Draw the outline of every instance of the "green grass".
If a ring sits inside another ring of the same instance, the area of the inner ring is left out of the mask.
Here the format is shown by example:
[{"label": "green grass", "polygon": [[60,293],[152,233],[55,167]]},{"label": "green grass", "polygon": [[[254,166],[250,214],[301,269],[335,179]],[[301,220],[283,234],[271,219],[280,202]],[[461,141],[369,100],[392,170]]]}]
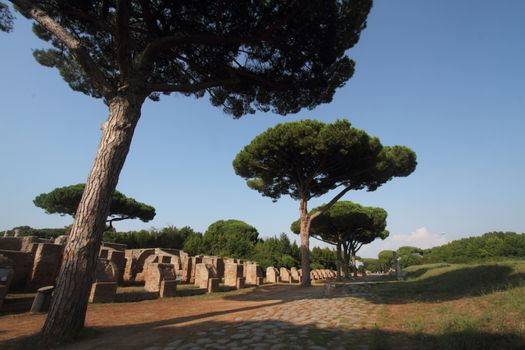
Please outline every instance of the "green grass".
[{"label": "green grass", "polygon": [[525,277],[525,261],[511,261],[486,264],[437,264],[413,266],[406,269],[407,275],[405,281],[386,281],[378,285],[375,290],[383,295],[407,299],[411,298],[425,300],[425,299],[434,300],[441,297],[446,300],[460,298],[466,296],[482,295],[500,290],[507,290],[524,285]]},{"label": "green grass", "polygon": [[382,296],[384,302],[393,306],[397,311],[381,323],[382,327],[390,326],[388,332],[377,332],[376,336],[382,340],[381,345],[372,348],[443,349],[525,349],[525,260],[509,260],[498,262],[471,264],[436,264],[413,266],[406,269],[407,275],[405,281],[384,281],[373,285],[373,292]]}]

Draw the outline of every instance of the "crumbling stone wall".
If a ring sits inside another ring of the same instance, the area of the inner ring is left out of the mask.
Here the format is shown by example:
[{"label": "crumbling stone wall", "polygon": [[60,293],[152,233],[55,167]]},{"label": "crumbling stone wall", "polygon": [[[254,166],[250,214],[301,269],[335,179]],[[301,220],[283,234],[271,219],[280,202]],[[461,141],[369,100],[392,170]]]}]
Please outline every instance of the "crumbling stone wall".
[{"label": "crumbling stone wall", "polygon": [[125,251],[117,250],[113,248],[103,246],[100,249],[99,254],[99,258],[102,258],[110,260],[114,263],[117,268],[117,281],[120,285],[124,279],[124,275],[126,267],[126,262]]},{"label": "crumbling stone wall", "polygon": [[280,276],[279,271],[277,268],[273,267],[267,267],[266,272],[266,278],[267,282],[272,283],[278,283],[280,280]]},{"label": "crumbling stone wall", "polygon": [[257,285],[259,284],[258,279],[263,277],[263,273],[262,269],[259,264],[255,263],[252,263],[247,265],[246,272],[246,283],[252,285]]},{"label": "crumbling stone wall", "polygon": [[223,258],[216,256],[204,256],[202,259],[202,263],[209,264],[213,265],[214,266],[216,271],[217,271],[217,278],[224,278],[224,271],[225,267]]},{"label": "crumbling stone wall", "polygon": [[13,278],[11,284],[12,289],[24,288],[26,284],[28,277],[32,271],[34,255],[30,252],[26,252],[9,250],[0,250],[0,253],[9,259],[13,262]]},{"label": "crumbling stone wall", "polygon": [[175,281],[176,276],[173,264],[159,263],[152,263],[148,262],[144,268],[145,272],[144,273],[145,286],[145,290],[151,292],[159,292],[161,288],[161,281]]},{"label": "crumbling stone wall", "polygon": [[32,270],[28,278],[27,286],[31,289],[37,289],[42,287],[55,285],[55,281],[58,275],[62,258],[63,250],[64,246],[50,243],[34,243],[31,250],[34,251],[34,258],[32,266]]},{"label": "crumbling stone wall", "polygon": [[214,266],[210,264],[200,263],[196,264],[195,280],[195,284],[200,288],[207,288],[208,286],[208,280],[211,278],[217,278],[217,272]]},{"label": "crumbling stone wall", "polygon": [[125,250],[126,265],[124,275],[124,280],[135,280],[139,281],[143,279],[137,279],[137,275],[143,272],[143,269],[145,261],[149,256],[155,254],[155,248],[149,248],[147,249],[135,249]]},{"label": "crumbling stone wall", "polygon": [[225,286],[235,287],[237,284],[237,279],[243,277],[243,265],[232,262],[225,263],[224,282]]},{"label": "crumbling stone wall", "polygon": [[189,283],[193,284],[195,283],[196,267],[197,264],[202,263],[202,256],[193,256],[195,257],[191,257],[191,263],[190,261],[191,268],[190,275],[190,279]]}]

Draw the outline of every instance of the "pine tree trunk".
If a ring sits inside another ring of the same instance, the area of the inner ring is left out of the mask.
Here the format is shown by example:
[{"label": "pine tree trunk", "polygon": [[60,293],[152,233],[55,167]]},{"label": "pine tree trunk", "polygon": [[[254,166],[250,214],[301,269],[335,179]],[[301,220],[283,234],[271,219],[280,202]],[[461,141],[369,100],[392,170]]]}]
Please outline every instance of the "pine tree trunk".
[{"label": "pine tree trunk", "polygon": [[343,245],[342,255],[343,259],[343,270],[345,277],[345,278],[349,279],[351,276],[349,266],[349,257],[348,246],[344,244]]},{"label": "pine tree trunk", "polygon": [[341,272],[342,266],[341,259],[342,261],[341,252],[341,244],[339,241],[337,244],[336,258],[337,274],[337,281],[341,281]]},{"label": "pine tree trunk", "polygon": [[117,184],[119,176],[129,150],[134,131],[140,117],[140,111],[143,99],[131,97],[115,97],[109,103],[109,116],[102,128],[102,136],[91,172],[88,177],[83,195],[76,213],[75,218],[64,253],[64,257],[50,309],[45,323],[42,330],[43,341],[48,344],[56,344],[75,337],[84,326],[86,312],[89,295],[95,272],[96,262],[104,228],[109,211],[109,205]]},{"label": "pine tree trunk", "polygon": [[307,202],[305,199],[301,199],[300,204],[300,228],[301,250],[301,266],[302,270],[301,285],[303,287],[307,287],[311,286],[310,271],[309,231],[311,219],[307,211]]},{"label": "pine tree trunk", "polygon": [[356,259],[356,255],[355,251],[352,250],[351,253],[351,258],[353,273],[354,277],[357,277],[357,272]]}]

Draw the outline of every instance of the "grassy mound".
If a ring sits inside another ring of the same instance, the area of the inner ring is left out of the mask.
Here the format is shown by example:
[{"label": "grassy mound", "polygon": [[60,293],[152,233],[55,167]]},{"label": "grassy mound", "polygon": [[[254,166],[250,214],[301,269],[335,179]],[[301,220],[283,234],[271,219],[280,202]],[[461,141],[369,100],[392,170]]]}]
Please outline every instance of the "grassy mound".
[{"label": "grassy mound", "polygon": [[525,349],[525,260],[509,260],[504,262],[477,264],[435,264],[412,266],[406,269],[407,275],[404,281],[392,281],[376,284],[373,289],[381,296],[387,308],[377,332],[376,349],[404,348],[417,349]]}]

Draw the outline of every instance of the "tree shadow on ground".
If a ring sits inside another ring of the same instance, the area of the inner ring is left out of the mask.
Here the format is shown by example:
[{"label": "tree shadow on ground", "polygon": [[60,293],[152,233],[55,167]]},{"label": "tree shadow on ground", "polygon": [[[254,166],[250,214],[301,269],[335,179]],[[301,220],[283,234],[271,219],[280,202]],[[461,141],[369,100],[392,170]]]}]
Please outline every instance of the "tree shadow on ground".
[{"label": "tree shadow on ground", "polygon": [[[283,300],[290,301],[302,299],[315,299],[353,296],[366,299],[374,303],[398,304],[402,303],[450,301],[468,297],[484,295],[499,291],[508,290],[525,285],[525,273],[515,273],[510,266],[494,264],[470,267],[463,267],[422,279],[416,279],[431,269],[420,269],[427,270],[422,273],[418,270],[408,276],[408,280],[398,281],[387,277],[383,280],[373,279],[342,282],[329,281],[325,282],[336,286],[331,290],[319,290],[320,287],[304,288],[295,285],[286,287],[286,285],[266,286],[257,289],[257,293],[231,296],[226,296],[225,299],[232,300]],[[274,288],[285,288],[280,292],[272,292]],[[294,293],[288,293],[291,287]]]},{"label": "tree shadow on ground", "polygon": [[[486,295],[494,292],[508,290],[525,285],[525,273],[515,273],[513,269],[509,266],[503,265],[482,265],[484,266],[464,267],[449,271],[422,279],[416,279],[421,275],[417,269],[415,275],[409,275],[407,280],[401,281],[379,282],[371,285],[370,290],[371,294],[381,296],[384,302],[406,303],[415,301],[422,302],[431,302],[455,300],[467,297]],[[374,301],[379,300],[374,297]]]},{"label": "tree shadow on ground", "polygon": [[[164,322],[158,323],[152,322],[131,327],[103,327],[85,330],[82,336],[73,342],[57,348],[65,350],[124,349],[130,350],[151,348],[160,349],[261,349],[298,349],[358,349],[381,350],[391,349],[468,350],[516,350],[525,348],[525,339],[516,334],[495,334],[475,331],[453,332],[437,335],[370,329],[321,328],[313,324],[299,325],[283,321],[267,320],[263,321],[229,322],[221,321],[204,321],[199,323],[172,327]],[[33,337],[4,342],[0,342],[0,347],[5,350],[34,349],[42,348],[39,344],[37,338]]]}]

